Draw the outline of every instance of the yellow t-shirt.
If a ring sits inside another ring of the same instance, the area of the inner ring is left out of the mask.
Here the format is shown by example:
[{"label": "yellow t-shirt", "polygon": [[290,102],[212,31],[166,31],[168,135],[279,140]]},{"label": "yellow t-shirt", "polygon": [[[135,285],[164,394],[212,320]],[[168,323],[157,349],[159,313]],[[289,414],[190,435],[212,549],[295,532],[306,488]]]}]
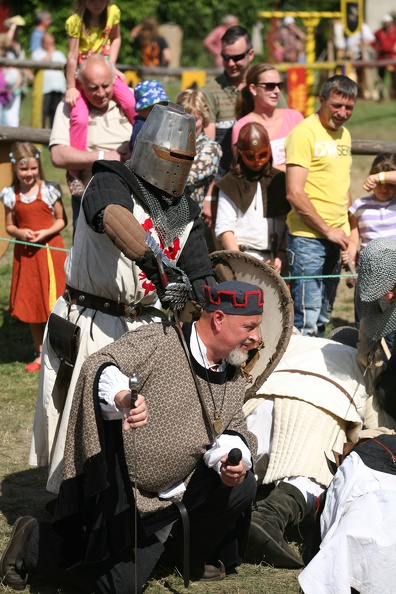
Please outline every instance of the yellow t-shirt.
[{"label": "yellow t-shirt", "polygon": [[112,28],[120,23],[120,19],[121,15],[120,10],[116,5],[109,5],[107,19],[105,30],[100,27],[90,27],[89,35],[84,35],[82,28],[82,22],[80,17],[76,14],[71,15],[66,22],[66,32],[68,36],[79,39],[78,65],[89,55],[94,54],[100,54],[108,58],[110,47],[110,41],[109,36]]},{"label": "yellow t-shirt", "polygon": [[[328,225],[334,228],[342,228],[348,236],[350,231],[348,219],[348,192],[350,185],[350,174],[352,162],[350,132],[343,126],[337,131],[330,131],[324,128],[315,113],[297,125],[288,135],[285,146],[286,154],[286,164],[294,164],[308,169],[308,175],[304,189],[316,211]],[[323,239],[322,235],[304,223],[292,208],[287,217],[287,223],[290,233],[297,236]]]}]

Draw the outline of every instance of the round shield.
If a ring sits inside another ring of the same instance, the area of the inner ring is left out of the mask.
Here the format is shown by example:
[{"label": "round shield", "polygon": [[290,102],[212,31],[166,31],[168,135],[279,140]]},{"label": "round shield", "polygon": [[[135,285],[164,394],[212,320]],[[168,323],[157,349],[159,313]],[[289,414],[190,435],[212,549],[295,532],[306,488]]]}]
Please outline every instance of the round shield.
[{"label": "round shield", "polygon": [[288,345],[293,328],[294,316],[293,302],[287,285],[281,277],[272,267],[256,258],[239,251],[215,251],[210,256],[214,273],[218,283],[230,280],[238,280],[259,285],[264,290],[264,306],[263,317],[260,329],[262,339],[258,348],[251,351],[244,370],[247,381],[246,399],[255,397],[258,390],[279,362]]}]

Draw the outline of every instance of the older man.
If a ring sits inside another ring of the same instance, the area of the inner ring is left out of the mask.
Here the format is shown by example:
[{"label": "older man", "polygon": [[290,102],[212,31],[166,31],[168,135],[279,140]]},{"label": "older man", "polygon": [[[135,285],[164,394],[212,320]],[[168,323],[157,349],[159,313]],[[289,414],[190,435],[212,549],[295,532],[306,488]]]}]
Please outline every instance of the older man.
[{"label": "older man", "polygon": [[[194,579],[210,580],[221,579],[242,560],[252,501],[256,491],[251,458],[257,447],[257,440],[246,428],[242,412],[245,390],[245,380],[240,367],[247,358],[249,348],[258,341],[264,300],[261,287],[238,281],[228,281],[211,288],[206,285],[204,310],[198,322],[184,324],[182,329],[168,324],[151,324],[129,333],[89,358],[84,364],[75,393],[68,429],[63,479],[52,526],[40,524],[29,515],[18,520],[0,563],[1,576],[8,585],[21,590],[26,583],[26,572],[45,574],[48,567],[70,568],[82,591],[129,594],[141,592],[160,556],[171,525],[179,517],[171,496],[182,502],[188,513],[190,525],[190,566]],[[139,395],[136,409],[131,408],[131,390],[128,378],[133,373],[139,375],[145,400]],[[242,456],[232,464],[227,455],[236,447]],[[136,526],[133,511],[135,499],[139,513]],[[127,431],[146,423],[148,410],[149,418],[144,430]],[[135,527],[137,531],[138,550],[134,552]],[[138,585],[134,587],[134,572],[137,571]],[[82,564],[78,577],[74,568]]]},{"label": "older man", "polygon": [[92,166],[95,161],[102,159],[120,161],[125,162],[130,157],[129,142],[132,131],[132,126],[117,103],[113,99],[113,87],[115,72],[111,63],[100,55],[93,55],[83,62],[79,69],[78,78],[87,101],[89,110],[87,150],[81,150],[71,146],[70,137],[70,108],[62,101],[57,109],[49,143],[52,163],[55,167],[64,168],[68,170],[78,171],[77,177],[72,179],[68,176],[70,190],[72,197],[73,219],[73,228],[76,228],[81,202],[81,198],[85,188],[92,176]]},{"label": "older man", "polygon": [[320,107],[317,113],[311,115],[293,129],[286,140],[286,174],[287,196],[292,208],[287,218],[289,232],[287,236],[287,249],[290,274],[294,277],[320,277],[291,280],[291,289],[295,310],[295,325],[303,334],[324,337],[325,325],[329,322],[339,278],[321,279],[323,275],[337,275],[340,271],[340,253],[347,248],[349,231],[348,208],[350,201],[350,173],[352,162],[350,133],[343,127],[352,115],[358,92],[357,85],[347,77],[338,75],[327,79],[319,96]]}]

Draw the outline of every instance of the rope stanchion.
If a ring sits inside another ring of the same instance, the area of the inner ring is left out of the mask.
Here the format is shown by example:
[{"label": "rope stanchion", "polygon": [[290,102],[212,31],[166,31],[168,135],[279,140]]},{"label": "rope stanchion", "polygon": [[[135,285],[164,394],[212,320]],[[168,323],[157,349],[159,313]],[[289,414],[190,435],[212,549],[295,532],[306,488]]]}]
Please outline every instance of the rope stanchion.
[{"label": "rope stanchion", "polygon": [[321,279],[341,278],[339,279],[353,278],[357,279],[357,274],[348,273],[346,274],[322,275],[304,276],[294,276],[282,277],[285,282],[292,280],[309,280],[318,279],[323,280]]},{"label": "rope stanchion", "polygon": [[[338,278],[342,279],[351,278],[357,278],[357,274],[348,273],[344,274],[325,275],[301,276],[292,276],[282,277],[285,282],[292,280],[312,280],[317,279],[321,280],[325,279]],[[0,237],[0,241],[7,241],[11,243],[15,243],[52,250],[63,251],[67,253],[70,252],[70,248],[62,248],[44,245],[31,242],[27,242],[13,239]]]},{"label": "rope stanchion", "polygon": [[10,243],[20,244],[25,245],[27,245],[31,247],[35,247],[53,250],[66,252],[66,253],[70,252],[70,249],[66,248],[61,248],[53,246],[49,246],[44,244],[40,244],[36,243],[23,241],[10,238],[8,238],[0,237],[0,241],[6,241]]}]

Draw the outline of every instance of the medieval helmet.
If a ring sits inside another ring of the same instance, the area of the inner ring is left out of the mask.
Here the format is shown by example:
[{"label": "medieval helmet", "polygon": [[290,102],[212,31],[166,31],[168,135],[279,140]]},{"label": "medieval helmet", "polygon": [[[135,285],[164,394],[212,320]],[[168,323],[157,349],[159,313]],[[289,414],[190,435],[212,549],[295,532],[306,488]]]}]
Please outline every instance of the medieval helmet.
[{"label": "medieval helmet", "polygon": [[259,124],[251,122],[244,125],[241,129],[238,136],[237,146],[241,159],[248,168],[256,170],[261,169],[271,159],[271,149],[268,134],[264,127]]},{"label": "medieval helmet", "polygon": [[130,168],[137,175],[156,187],[175,197],[182,195],[195,155],[195,118],[191,115],[186,113],[183,107],[170,102],[168,105],[155,105],[143,126],[136,139],[130,162]]},{"label": "medieval helmet", "polygon": [[370,240],[359,257],[359,265],[358,280],[356,289],[357,295],[356,305],[359,316],[364,321],[363,332],[372,339],[377,340],[396,330],[396,299],[384,299],[385,295],[394,291],[396,286],[396,239],[390,238],[378,238]]}]

